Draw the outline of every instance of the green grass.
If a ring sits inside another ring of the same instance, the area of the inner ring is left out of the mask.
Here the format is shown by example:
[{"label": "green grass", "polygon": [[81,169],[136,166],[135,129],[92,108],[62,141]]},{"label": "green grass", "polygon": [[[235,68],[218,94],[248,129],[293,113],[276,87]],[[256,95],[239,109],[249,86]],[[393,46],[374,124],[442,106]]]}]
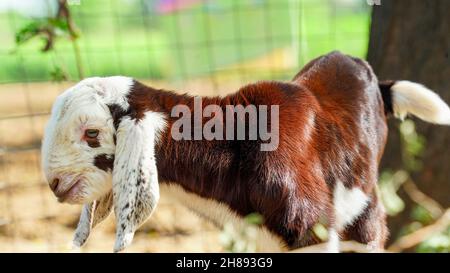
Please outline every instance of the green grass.
[{"label": "green grass", "polygon": [[[82,1],[82,5],[71,7],[74,18],[81,31],[81,36],[78,41],[81,49],[82,61],[86,76],[123,74],[141,78],[187,78],[207,75],[211,72],[221,70],[244,61],[263,56],[276,48],[287,47],[293,43],[289,8],[293,7],[290,0],[267,0],[266,4],[258,5],[250,4],[258,1],[215,0],[210,2],[214,5],[198,5],[176,14],[162,15],[145,14],[137,4],[130,5],[122,1],[98,0],[100,1]],[[321,0],[304,0],[301,4],[304,11],[298,21],[303,23],[298,39],[301,45],[300,64],[335,49],[363,58],[366,53],[368,34],[369,13],[367,9],[358,10],[340,9],[334,10],[329,1]],[[0,82],[42,81],[51,79],[50,74],[56,65],[61,66],[69,75],[71,79],[78,79],[72,44],[67,39],[61,38],[56,42],[55,52],[41,53],[42,41],[35,39],[22,46],[14,53],[9,53],[16,48],[13,34],[30,20],[14,14],[0,14]]]}]

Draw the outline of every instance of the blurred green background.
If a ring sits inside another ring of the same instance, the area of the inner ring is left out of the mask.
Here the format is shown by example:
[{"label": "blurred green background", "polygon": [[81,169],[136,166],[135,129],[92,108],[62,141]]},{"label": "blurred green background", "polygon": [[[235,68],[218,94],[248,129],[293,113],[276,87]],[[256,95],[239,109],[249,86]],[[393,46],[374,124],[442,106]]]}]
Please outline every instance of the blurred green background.
[{"label": "blurred green background", "polygon": [[[204,1],[114,0],[81,0],[68,2],[73,19],[80,32],[78,41],[84,76],[121,74],[139,78],[162,79],[178,79],[200,77],[213,73],[232,75],[245,73],[255,79],[278,78],[284,79],[292,77],[302,64],[321,54],[337,49],[364,58],[367,48],[370,14],[370,8],[364,1],[340,0],[214,0]],[[43,21],[46,13],[54,14],[56,9],[52,1],[48,0],[48,4],[30,11],[23,8],[0,7],[0,83],[31,81],[52,81],[52,73],[61,68],[72,81],[79,79],[74,51],[70,40],[62,35],[55,40],[55,49],[45,53],[38,51],[45,45],[41,38],[34,38],[17,47],[15,40],[16,33],[33,21]],[[267,67],[246,66],[246,62],[266,58],[274,64]]]}]

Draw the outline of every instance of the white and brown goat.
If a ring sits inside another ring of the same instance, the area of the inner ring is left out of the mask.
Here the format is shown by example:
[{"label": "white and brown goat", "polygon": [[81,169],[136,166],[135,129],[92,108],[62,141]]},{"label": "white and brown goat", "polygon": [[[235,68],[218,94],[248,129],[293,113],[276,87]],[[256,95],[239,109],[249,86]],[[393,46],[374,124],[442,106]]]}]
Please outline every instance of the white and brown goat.
[{"label": "white and brown goat", "polygon": [[[386,120],[390,113],[401,118],[410,113],[424,120],[439,124],[450,125],[450,109],[437,95],[419,84],[406,81],[379,82],[367,62],[334,52],[309,62],[290,82],[267,81],[248,85],[225,97],[202,97],[202,109],[212,104],[222,109],[235,105],[279,106],[278,138],[277,149],[261,152],[260,145],[268,140],[186,139],[176,140],[171,136],[172,126],[178,119],[170,113],[177,105],[193,108],[195,97],[151,88],[127,77],[88,78],[82,81],[59,96],[54,104],[43,142],[42,151],[43,168],[50,186],[61,202],[84,204],[74,241],[75,246],[83,246],[93,227],[109,215],[113,207],[116,217],[116,240],[114,251],[120,251],[131,243],[135,231],[153,212],[158,202],[160,190],[166,190],[173,198],[219,225],[229,222],[239,223],[245,215],[255,212],[263,216],[264,222],[260,229],[259,251],[276,251],[310,245],[318,242],[311,229],[317,223],[324,223],[329,229],[329,251],[338,251],[339,238],[356,240],[375,249],[383,248],[388,233],[383,207],[375,193],[378,175],[378,166],[385,146],[388,130]],[[214,118],[224,125],[223,115],[201,119],[201,125]],[[244,121],[251,122],[246,115]]]}]

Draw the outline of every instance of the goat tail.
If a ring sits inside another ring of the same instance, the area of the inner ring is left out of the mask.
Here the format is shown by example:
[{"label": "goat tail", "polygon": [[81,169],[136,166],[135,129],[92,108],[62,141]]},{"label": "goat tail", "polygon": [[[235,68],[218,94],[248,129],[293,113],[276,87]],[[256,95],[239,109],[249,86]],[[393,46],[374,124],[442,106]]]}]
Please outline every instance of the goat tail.
[{"label": "goat tail", "polygon": [[439,95],[424,86],[420,84],[408,81],[381,81],[379,85],[386,111],[391,114],[400,119],[404,119],[409,113],[425,121],[432,123],[446,125],[450,125],[450,107],[441,99]]}]

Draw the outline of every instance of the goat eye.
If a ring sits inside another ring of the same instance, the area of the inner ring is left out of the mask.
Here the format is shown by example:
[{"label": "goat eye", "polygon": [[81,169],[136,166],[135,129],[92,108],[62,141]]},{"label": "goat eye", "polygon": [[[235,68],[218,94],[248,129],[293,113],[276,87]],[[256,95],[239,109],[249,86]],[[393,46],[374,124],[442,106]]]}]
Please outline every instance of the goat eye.
[{"label": "goat eye", "polygon": [[99,134],[99,130],[95,129],[87,129],[85,132],[85,136],[88,138],[97,138]]}]

